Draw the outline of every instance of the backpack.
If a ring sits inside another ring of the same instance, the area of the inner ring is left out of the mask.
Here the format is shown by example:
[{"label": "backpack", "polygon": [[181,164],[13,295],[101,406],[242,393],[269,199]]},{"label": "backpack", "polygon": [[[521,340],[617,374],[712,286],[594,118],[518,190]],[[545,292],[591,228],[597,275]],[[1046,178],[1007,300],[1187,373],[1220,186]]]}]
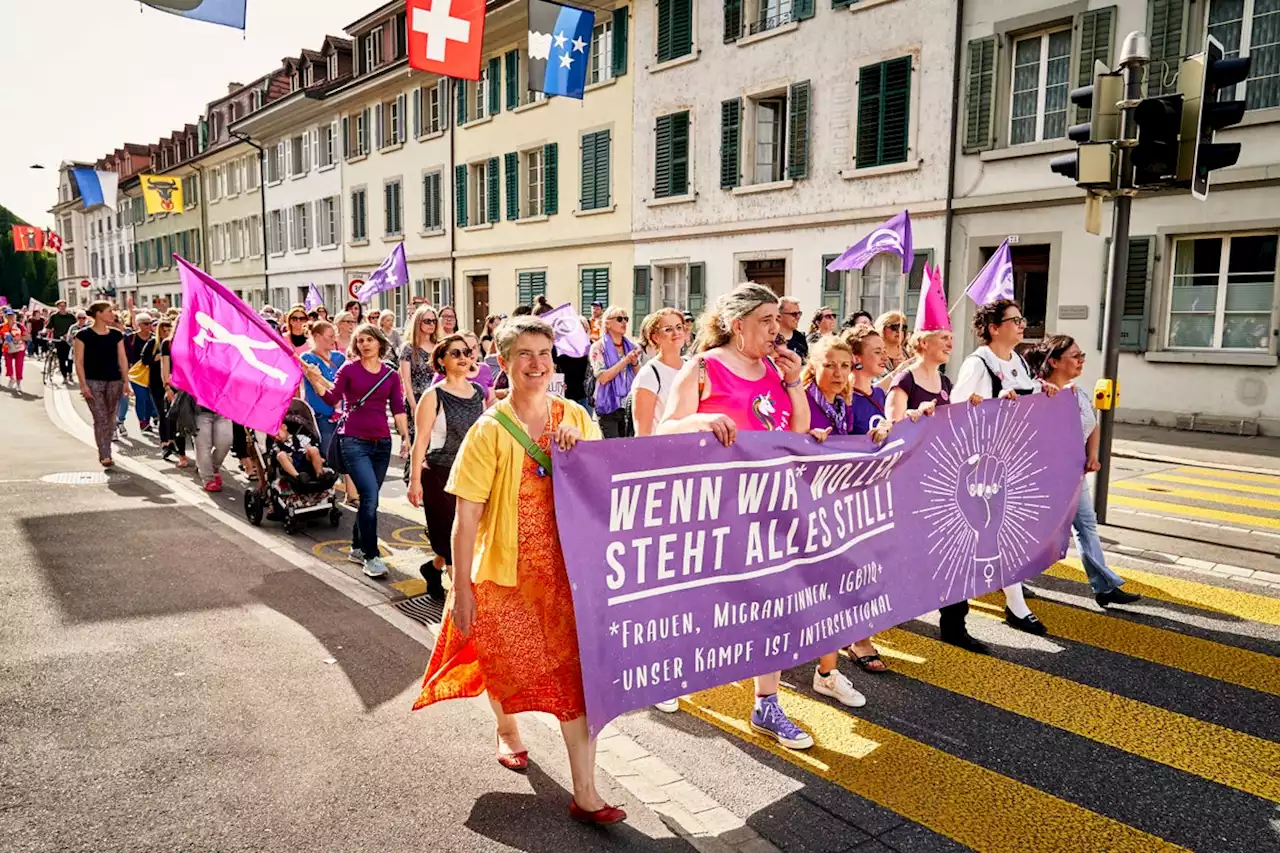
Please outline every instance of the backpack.
[{"label": "backpack", "polygon": [[[997,398],[1004,391],[1004,383],[997,372],[982,354],[975,353],[990,378],[992,389],[992,399]],[[1034,378],[1034,374],[1021,354],[1014,350],[1014,354],[1028,377]],[[1029,395],[1035,393],[1034,389],[1021,389],[1015,389],[1019,395]]]},{"label": "backpack", "polygon": [[195,400],[186,391],[176,391],[168,413],[174,432],[185,437],[194,437],[197,431],[196,415],[197,411]]}]

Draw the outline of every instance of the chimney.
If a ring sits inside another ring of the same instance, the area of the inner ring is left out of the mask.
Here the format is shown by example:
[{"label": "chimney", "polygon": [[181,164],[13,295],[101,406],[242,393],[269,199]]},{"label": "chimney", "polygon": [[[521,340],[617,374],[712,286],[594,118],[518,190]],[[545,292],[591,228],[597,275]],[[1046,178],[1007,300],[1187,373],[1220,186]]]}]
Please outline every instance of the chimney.
[{"label": "chimney", "polygon": [[230,82],[228,85],[228,95],[233,94],[243,87],[243,84],[236,82]]}]

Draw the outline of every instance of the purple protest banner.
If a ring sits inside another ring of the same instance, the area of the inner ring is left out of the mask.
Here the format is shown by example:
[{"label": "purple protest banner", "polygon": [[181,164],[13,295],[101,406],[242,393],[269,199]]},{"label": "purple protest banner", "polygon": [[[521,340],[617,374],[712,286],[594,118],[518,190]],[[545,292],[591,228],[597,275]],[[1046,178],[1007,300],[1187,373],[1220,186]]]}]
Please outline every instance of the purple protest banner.
[{"label": "purple protest banner", "polygon": [[867,437],[831,437],[825,444],[791,433],[740,433],[734,447],[722,448],[709,433],[581,443],[553,459],[557,521],[574,600],[588,719],[593,736],[615,716],[665,699],[795,666],[962,599],[992,591],[1042,571],[1064,555],[1086,461],[1075,397],[1065,395],[942,406],[934,416],[898,424],[880,448]]}]

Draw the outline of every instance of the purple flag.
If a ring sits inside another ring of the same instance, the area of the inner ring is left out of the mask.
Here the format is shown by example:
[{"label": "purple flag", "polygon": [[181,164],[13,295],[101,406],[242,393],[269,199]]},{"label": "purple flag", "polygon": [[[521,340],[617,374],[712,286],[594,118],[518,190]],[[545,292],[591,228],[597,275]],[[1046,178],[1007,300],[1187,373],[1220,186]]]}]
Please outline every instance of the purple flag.
[{"label": "purple flag", "polygon": [[1005,239],[968,287],[965,293],[978,305],[984,305],[999,299],[1014,299],[1014,276],[1008,239]]},{"label": "purple flag", "polygon": [[911,271],[914,259],[912,230],[908,211],[904,210],[845,251],[842,255],[825,268],[830,271],[861,269],[876,255],[882,253],[892,253],[902,258],[902,274],[907,276]]},{"label": "purple flag", "polygon": [[572,308],[571,303],[566,303],[542,315],[541,318],[551,324],[555,332],[555,347],[560,354],[568,357],[577,358],[587,355],[591,343],[589,335],[583,327],[578,314]]},{"label": "purple flag", "polygon": [[704,434],[588,442],[554,456],[557,523],[573,594],[589,726],[593,735],[617,715],[672,697],[799,665],[951,603],[985,593],[1040,572],[1064,556],[1085,464],[1075,399],[1067,395],[941,406],[934,416],[898,423],[882,446],[875,447],[868,436],[832,437],[821,445],[806,436],[780,432],[743,432],[729,449]]},{"label": "purple flag", "polygon": [[323,305],[323,298],[315,283],[309,284],[307,295],[304,302],[304,307],[306,311],[310,312]]},{"label": "purple flag", "polygon": [[356,292],[355,297],[362,303],[369,303],[374,295],[403,286],[408,282],[408,273],[403,242],[401,242],[373,273],[368,278],[365,284]]},{"label": "purple flag", "polygon": [[172,383],[193,396],[197,403],[249,428],[275,434],[304,374],[291,346],[249,306],[207,274],[176,255],[182,287],[182,312],[172,342]]}]

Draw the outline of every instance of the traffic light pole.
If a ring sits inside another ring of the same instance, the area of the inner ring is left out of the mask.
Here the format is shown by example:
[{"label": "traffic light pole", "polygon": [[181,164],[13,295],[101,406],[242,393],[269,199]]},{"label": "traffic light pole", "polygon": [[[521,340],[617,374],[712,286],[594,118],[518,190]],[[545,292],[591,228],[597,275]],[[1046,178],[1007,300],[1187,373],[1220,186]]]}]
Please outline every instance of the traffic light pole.
[{"label": "traffic light pole", "polygon": [[1099,523],[1106,523],[1109,483],[1116,409],[1119,396],[1118,376],[1119,354],[1129,241],[1132,200],[1134,195],[1132,153],[1137,140],[1137,127],[1134,111],[1143,98],[1143,70],[1149,59],[1145,35],[1134,33],[1126,38],[1121,57],[1124,79],[1124,99],[1120,105],[1120,133],[1116,145],[1118,161],[1117,194],[1114,201],[1111,251],[1104,346],[1103,377],[1111,382],[1113,402],[1109,408],[1100,410],[1099,433],[1099,468],[1095,485],[1095,510]]}]

